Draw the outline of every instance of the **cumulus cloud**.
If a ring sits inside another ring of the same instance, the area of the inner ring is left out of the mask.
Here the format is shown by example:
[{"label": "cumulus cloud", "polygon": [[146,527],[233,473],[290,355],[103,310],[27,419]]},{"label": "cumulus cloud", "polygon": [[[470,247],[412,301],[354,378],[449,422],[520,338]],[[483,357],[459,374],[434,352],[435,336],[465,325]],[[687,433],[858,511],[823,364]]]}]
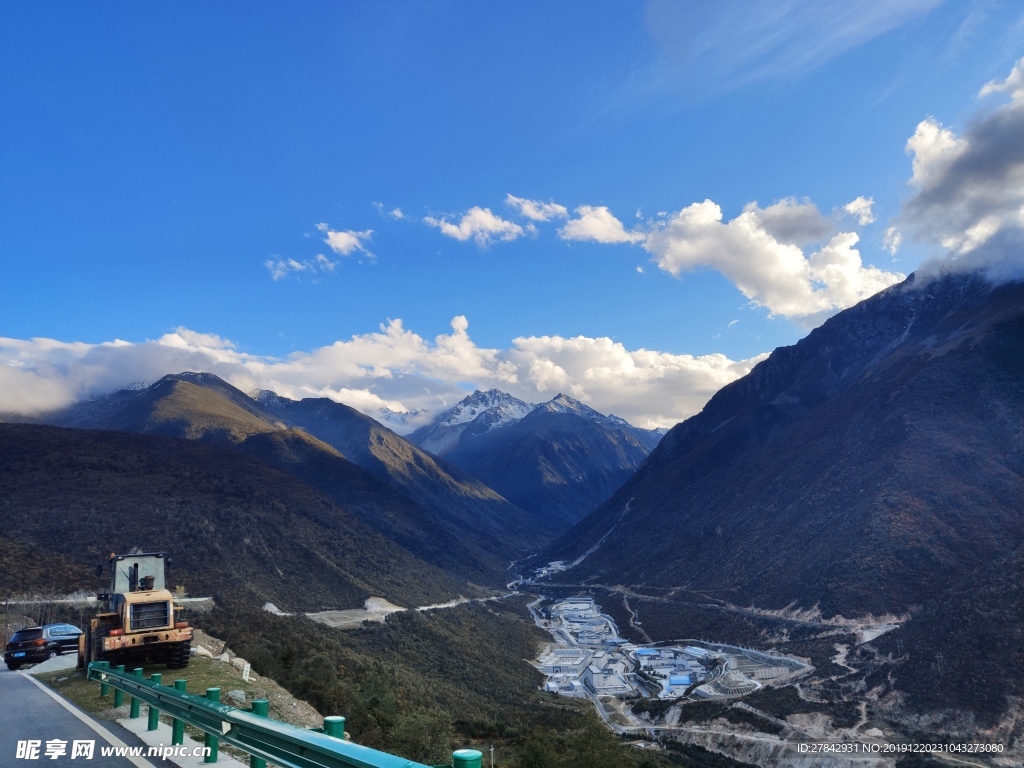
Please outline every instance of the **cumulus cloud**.
[{"label": "cumulus cloud", "polygon": [[549,397],[560,391],[568,393],[606,413],[614,413],[641,427],[669,426],[699,411],[710,397],[724,385],[744,375],[767,354],[736,362],[720,354],[699,356],[679,355],[644,349],[629,350],[622,344],[607,338],[544,336],[516,338],[505,356],[516,365],[522,398],[535,401]]},{"label": "cumulus cloud", "polygon": [[546,336],[517,338],[505,349],[482,348],[472,341],[464,315],[451,320],[451,331],[429,340],[406,328],[400,319],[388,320],[374,332],[362,334],[309,351],[278,358],[244,353],[226,338],[180,328],[153,341],[130,343],[119,341],[96,345],[40,339],[22,340],[0,338],[0,413],[27,415],[60,407],[90,396],[107,393],[141,381],[153,382],[168,373],[190,370],[215,373],[247,393],[266,388],[289,398],[330,397],[381,419],[395,413],[409,416],[400,431],[408,432],[467,395],[467,387],[498,387],[529,401],[542,401],[564,391],[607,413],[612,412],[642,427],[669,426],[697,412],[718,388],[747,373],[763,356],[737,361],[718,354],[695,357],[642,349],[632,350],[607,338]]},{"label": "cumulus cloud", "polygon": [[874,202],[873,198],[866,198],[862,196],[858,196],[857,198],[843,206],[843,211],[848,215],[855,217],[861,226],[865,226],[874,222],[875,218],[873,211]]},{"label": "cumulus cloud", "polygon": [[462,242],[472,239],[481,247],[485,247],[496,241],[508,242],[528,234],[536,233],[535,227],[531,224],[524,227],[493,214],[490,209],[475,206],[463,215],[457,224],[449,222],[447,218],[424,217],[424,222],[437,228],[445,235]]},{"label": "cumulus cloud", "polygon": [[339,231],[333,230],[325,223],[317,224],[317,229],[327,235],[324,241],[336,254],[346,256],[350,255],[356,251],[360,251],[372,257],[372,255],[364,245],[364,241],[369,240],[373,234],[373,230],[367,230],[360,232],[352,230]]},{"label": "cumulus cloud", "polygon": [[506,204],[516,209],[523,216],[532,220],[545,222],[558,218],[568,218],[568,211],[566,207],[553,202],[545,202],[516,197],[507,193]]},{"label": "cumulus cloud", "polygon": [[983,87],[979,95],[1007,94],[1010,100],[972,122],[959,136],[933,118],[922,121],[906,144],[906,151],[912,155],[911,197],[903,206],[901,221],[920,239],[937,243],[947,253],[934,267],[984,269],[995,277],[1020,275],[1022,267],[1021,249],[1024,244],[1024,62],[1022,58],[1005,80],[991,82]]},{"label": "cumulus cloud", "polygon": [[[691,205],[657,223],[643,244],[660,268],[674,275],[703,267],[716,269],[736,285],[745,296],[774,314],[797,318],[809,325],[817,324],[830,313],[849,306],[902,279],[903,275],[864,265],[856,246],[859,239],[857,233],[838,233],[809,256],[796,242],[813,236],[810,230],[792,231],[784,238],[773,215],[779,211],[793,211],[791,202],[771,213],[780,203],[763,210],[755,204],[748,205],[740,215],[725,223],[720,206],[709,200]],[[769,226],[779,233],[779,238],[769,230]]]},{"label": "cumulus cloud", "polygon": [[644,233],[637,231],[626,231],[623,224],[614,216],[606,206],[597,206],[581,205],[574,210],[578,217],[570,220],[559,230],[559,235],[563,240],[574,241],[590,241],[607,244],[622,243],[637,243],[644,240]]}]

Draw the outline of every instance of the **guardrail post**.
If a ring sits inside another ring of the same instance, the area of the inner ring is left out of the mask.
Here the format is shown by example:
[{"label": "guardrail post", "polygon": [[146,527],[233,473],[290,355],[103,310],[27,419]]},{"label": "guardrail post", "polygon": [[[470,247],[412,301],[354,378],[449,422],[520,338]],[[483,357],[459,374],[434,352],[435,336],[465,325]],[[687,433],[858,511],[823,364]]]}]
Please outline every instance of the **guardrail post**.
[{"label": "guardrail post", "polygon": [[[184,736],[184,723],[181,719],[174,718],[172,721],[172,745],[182,745]],[[174,688],[180,692],[187,692],[187,679],[176,679],[174,682]]]},{"label": "guardrail post", "polygon": [[[114,695],[114,708],[120,708],[123,704],[123,692],[120,688],[115,688]],[[118,673],[125,673],[125,665],[117,665],[115,668]]]},{"label": "guardrail post", "polygon": [[[136,697],[132,696],[130,706],[130,718],[140,718],[140,700]],[[134,668],[133,675],[138,678],[142,678],[143,674],[143,668]]]},{"label": "guardrail post", "polygon": [[[148,730],[153,731],[157,730],[159,723],[159,711],[151,703],[148,708]],[[152,673],[150,678],[152,682],[158,685],[162,683],[162,673]]]},{"label": "guardrail post", "polygon": [[461,749],[453,752],[453,768],[481,768],[482,764],[482,752],[470,749]]},{"label": "guardrail post", "polygon": [[330,716],[324,718],[324,734],[344,740],[345,718],[338,716]]},{"label": "guardrail post", "polygon": [[[252,700],[251,706],[251,710],[253,714],[263,717],[268,717],[269,711],[269,702],[265,699]],[[250,768],[266,768],[266,761],[254,755],[250,757]]]},{"label": "guardrail post", "polygon": [[[110,686],[105,682],[101,682],[100,693],[100,697],[104,698],[108,696],[110,691]],[[93,662],[97,667],[109,669],[109,662]],[[87,664],[86,674],[88,678],[88,666]]]},{"label": "guardrail post", "polygon": [[[204,741],[205,747],[209,748],[209,754],[204,757],[204,763],[216,763],[218,758],[219,746],[219,741],[218,737],[206,732]],[[220,687],[206,688],[206,698],[215,702],[220,702]]]}]

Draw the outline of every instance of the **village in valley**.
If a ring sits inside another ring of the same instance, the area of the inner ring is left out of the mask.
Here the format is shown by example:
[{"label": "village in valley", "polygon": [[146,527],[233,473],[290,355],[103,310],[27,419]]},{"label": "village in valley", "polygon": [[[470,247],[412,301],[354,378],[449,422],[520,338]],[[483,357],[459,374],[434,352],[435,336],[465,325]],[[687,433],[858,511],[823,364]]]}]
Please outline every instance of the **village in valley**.
[{"label": "village in valley", "polygon": [[535,664],[547,677],[543,689],[559,696],[592,699],[606,722],[619,733],[651,725],[644,716],[634,715],[624,700],[653,699],[671,702],[692,698],[711,700],[735,700],[772,683],[791,680],[814,669],[800,660],[733,646],[688,641],[679,644],[637,645],[621,637],[613,619],[603,613],[591,597],[571,597],[546,604],[543,598],[532,604],[530,609],[538,626],[550,632],[554,641],[547,646]]}]

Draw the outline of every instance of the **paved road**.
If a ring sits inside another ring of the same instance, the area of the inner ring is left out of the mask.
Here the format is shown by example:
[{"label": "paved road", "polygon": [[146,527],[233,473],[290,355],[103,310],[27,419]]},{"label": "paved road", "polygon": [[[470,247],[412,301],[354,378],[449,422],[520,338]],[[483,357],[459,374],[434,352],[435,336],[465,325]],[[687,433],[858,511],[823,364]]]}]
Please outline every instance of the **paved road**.
[{"label": "paved road", "polygon": [[[0,663],[0,768],[26,768],[33,765],[110,768],[138,768],[153,764],[143,759],[101,757],[101,747],[126,745],[133,746],[142,745],[141,741],[116,724],[106,721],[95,725],[109,735],[99,733],[49,695],[24,673],[9,671]],[[40,740],[38,759],[18,759],[18,741]],[[90,761],[84,757],[70,758],[74,740],[95,741],[93,757]],[[55,759],[47,759],[45,751],[47,740],[67,741],[66,754]],[[87,715],[82,715],[94,723]]]}]

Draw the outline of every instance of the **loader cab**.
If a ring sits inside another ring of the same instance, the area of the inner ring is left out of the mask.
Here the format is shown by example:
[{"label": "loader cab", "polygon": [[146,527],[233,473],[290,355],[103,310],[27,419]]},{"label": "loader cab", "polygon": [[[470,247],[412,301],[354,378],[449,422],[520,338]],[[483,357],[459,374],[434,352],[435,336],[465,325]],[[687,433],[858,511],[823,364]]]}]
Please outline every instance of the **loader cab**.
[{"label": "loader cab", "polygon": [[164,553],[141,553],[125,555],[112,555],[109,561],[111,580],[110,594],[123,594],[140,591],[165,590],[165,569],[170,564]]}]

